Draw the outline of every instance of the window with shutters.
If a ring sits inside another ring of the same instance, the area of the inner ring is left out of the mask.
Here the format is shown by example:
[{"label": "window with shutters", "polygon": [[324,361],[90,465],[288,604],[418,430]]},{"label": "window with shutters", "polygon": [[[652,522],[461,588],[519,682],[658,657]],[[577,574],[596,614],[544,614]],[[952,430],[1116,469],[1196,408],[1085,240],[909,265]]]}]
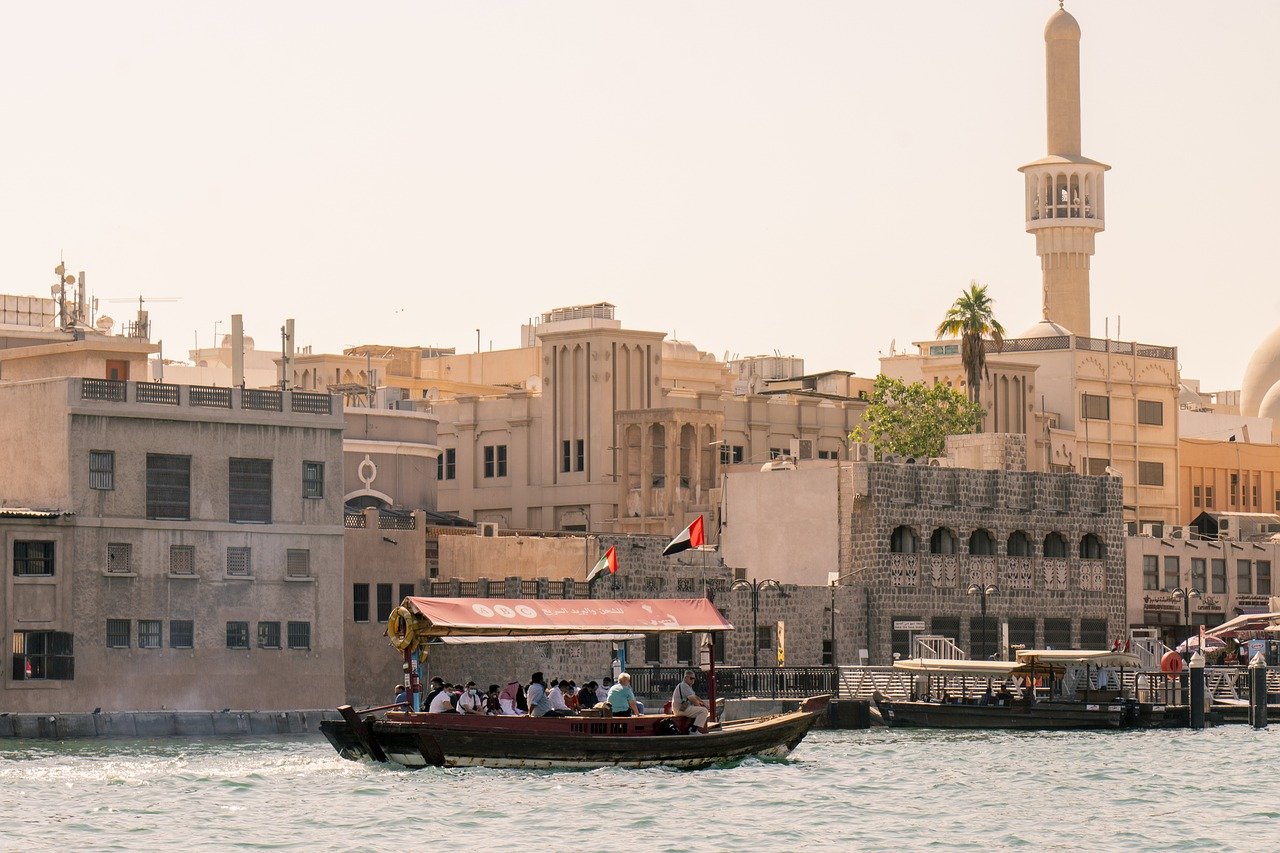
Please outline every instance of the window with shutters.
[{"label": "window with shutters", "polygon": [[190,545],[171,545],[169,557],[169,573],[176,575],[195,575],[195,547]]},{"label": "window with shutters", "polygon": [[125,619],[106,619],[106,644],[108,648],[129,648],[131,644],[131,620]]},{"label": "window with shutters", "polygon": [[232,576],[250,576],[252,568],[251,563],[251,548],[234,546],[227,548],[227,555],[226,574]]},{"label": "window with shutters", "polygon": [[39,541],[15,540],[14,545],[13,572],[14,576],[53,576],[55,572],[55,543],[51,541]]},{"label": "window with shutters", "polygon": [[114,482],[115,460],[113,451],[107,451],[91,450],[89,454],[89,488],[96,490],[114,490]]},{"label": "window with shutters", "polygon": [[303,498],[316,499],[324,497],[324,463],[316,461],[303,461]]},{"label": "window with shutters", "polygon": [[1109,405],[1109,398],[1105,396],[1082,394],[1082,418],[1090,420],[1110,420]]},{"label": "window with shutters", "polygon": [[279,621],[260,621],[257,626],[258,630],[258,647],[268,649],[279,649],[281,646],[281,627]]},{"label": "window with shutters", "polygon": [[226,647],[229,649],[243,649],[247,650],[249,647],[249,623],[246,621],[228,621],[226,624]]},{"label": "window with shutters", "polygon": [[393,597],[393,585],[388,583],[380,583],[376,585],[377,605],[376,620],[379,622],[386,622],[394,608]]},{"label": "window with shutters", "polygon": [[309,650],[311,646],[311,623],[306,621],[289,621],[287,627],[288,648],[296,650]]},{"label": "window with shutters", "polygon": [[1160,486],[1164,486],[1164,465],[1160,462],[1139,461],[1138,466],[1138,481],[1140,485]]},{"label": "window with shutters", "polygon": [[310,563],[310,549],[286,549],[286,564],[287,576],[291,578],[307,578],[311,576]]},{"label": "window with shutters", "polygon": [[138,648],[162,648],[162,620],[138,620]]},{"label": "window with shutters", "polygon": [[189,649],[194,647],[194,624],[192,620],[170,620],[170,647],[177,649]]},{"label": "window with shutters", "polygon": [[370,614],[369,583],[355,583],[353,586],[353,621],[358,622],[370,622]]},{"label": "window with shutters", "polygon": [[108,543],[107,550],[107,571],[111,573],[128,573],[132,572],[131,563],[131,543]]},{"label": "window with shutters", "polygon": [[190,456],[159,454],[146,454],[146,515],[148,519],[171,520],[190,520]]},{"label": "window with shutters", "polygon": [[271,488],[272,484],[271,459],[245,459],[231,458],[229,462],[229,518],[230,522],[270,524],[272,516]]},{"label": "window with shutters", "polygon": [[1148,425],[1163,425],[1163,404],[1161,401],[1139,400],[1137,415],[1139,424]]}]

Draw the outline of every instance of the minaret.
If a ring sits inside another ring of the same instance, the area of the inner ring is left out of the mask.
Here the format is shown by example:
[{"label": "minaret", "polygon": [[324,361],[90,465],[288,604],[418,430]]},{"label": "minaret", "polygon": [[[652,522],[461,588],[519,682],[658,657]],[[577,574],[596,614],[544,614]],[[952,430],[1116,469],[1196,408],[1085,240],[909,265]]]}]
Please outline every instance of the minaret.
[{"label": "minaret", "polygon": [[1111,167],[1081,156],[1079,46],[1081,31],[1075,18],[1064,10],[1061,6],[1050,18],[1045,28],[1046,56],[1046,92],[1048,156],[1021,167],[1026,187],[1026,230],[1036,235],[1036,250],[1042,263],[1044,316],[1077,335],[1090,336],[1089,268],[1095,233],[1104,230],[1104,172]]}]

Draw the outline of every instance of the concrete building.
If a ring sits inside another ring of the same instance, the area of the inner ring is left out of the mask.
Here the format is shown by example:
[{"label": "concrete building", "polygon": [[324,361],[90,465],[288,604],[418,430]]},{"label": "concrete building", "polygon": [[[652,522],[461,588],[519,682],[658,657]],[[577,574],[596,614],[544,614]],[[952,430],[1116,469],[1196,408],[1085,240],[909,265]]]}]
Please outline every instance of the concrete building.
[{"label": "concrete building", "polygon": [[793,451],[801,458],[847,458],[847,436],[860,419],[869,383],[842,371],[805,376],[802,361],[790,358],[788,370],[760,376],[761,361],[724,362],[686,342],[666,340],[663,333],[624,329],[608,302],[553,310],[523,328],[524,348],[464,355],[427,348],[359,347],[343,355],[298,355],[293,362],[301,386],[341,390],[355,358],[369,383],[401,392],[402,400],[385,402],[402,406],[426,398],[439,421],[439,509],[476,521],[523,529],[672,534],[701,512],[711,518],[717,510],[720,476],[727,465],[759,463]]},{"label": "concrete building", "polygon": [[[860,622],[866,624],[870,663],[887,664],[894,655],[909,655],[912,634],[929,633],[948,637],[976,657],[993,653],[1007,630],[1008,642],[1032,646],[1103,648],[1124,631],[1125,584],[1120,484],[1116,478],[1025,471],[1022,437],[992,434],[952,438],[948,455],[989,460],[989,470],[877,462],[802,462],[794,469],[729,473],[725,491],[724,551],[726,564],[745,577],[778,579],[805,585],[837,583],[861,588],[865,597],[862,610],[840,609],[837,626]],[[971,584],[999,589],[985,601],[987,618],[983,620],[983,596],[965,594]]]},{"label": "concrete building", "polygon": [[108,363],[125,354],[129,374],[143,376],[147,346],[88,340],[49,345],[53,352],[0,351],[6,363],[80,375],[0,381],[0,506],[48,508],[46,513],[3,513],[0,534],[7,567],[0,602],[0,630],[15,654],[1,691],[5,710],[286,708],[329,707],[342,697],[342,631],[339,616],[342,570],[342,415],[327,395],[101,379]]},{"label": "concrete building", "polygon": [[[1210,440],[1183,438],[1180,442],[1179,525],[1189,525],[1202,513],[1280,513],[1280,446],[1274,444],[1254,443],[1244,440]],[[1163,530],[1148,530],[1156,535],[1162,535]]]}]

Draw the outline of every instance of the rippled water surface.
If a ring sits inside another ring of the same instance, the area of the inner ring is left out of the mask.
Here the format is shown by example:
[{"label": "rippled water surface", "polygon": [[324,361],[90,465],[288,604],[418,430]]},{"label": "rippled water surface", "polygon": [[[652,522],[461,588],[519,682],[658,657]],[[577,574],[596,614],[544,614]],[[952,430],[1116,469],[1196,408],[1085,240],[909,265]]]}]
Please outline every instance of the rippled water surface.
[{"label": "rippled water surface", "polygon": [[908,731],[814,732],[787,761],[742,763],[693,772],[655,770],[535,771],[470,769],[409,771],[342,760],[321,739],[34,742],[0,740],[0,850],[218,850],[468,850],[474,840],[496,850],[760,851],[933,849],[1264,850],[1280,843],[1280,726],[1259,732],[1235,726],[1195,733],[1183,731],[1080,733],[955,733]]}]

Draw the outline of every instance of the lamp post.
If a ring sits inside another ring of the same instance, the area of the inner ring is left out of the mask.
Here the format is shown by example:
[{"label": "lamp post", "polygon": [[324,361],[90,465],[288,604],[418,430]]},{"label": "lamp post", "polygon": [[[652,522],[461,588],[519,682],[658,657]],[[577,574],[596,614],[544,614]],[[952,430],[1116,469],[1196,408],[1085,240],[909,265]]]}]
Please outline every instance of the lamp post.
[{"label": "lamp post", "polygon": [[[830,664],[833,668],[837,667],[836,618],[836,608],[835,604],[836,590],[841,581],[859,574],[866,570],[865,566],[835,577],[835,572],[829,573],[830,603],[830,624],[829,628],[831,645]],[[866,628],[869,635],[870,626]]]},{"label": "lamp post", "polygon": [[976,584],[970,584],[966,591],[968,595],[980,595],[980,610],[982,622],[982,636],[981,659],[987,660],[987,634],[988,630],[987,615],[987,598],[996,595],[1000,592],[995,585],[984,585]]},{"label": "lamp post", "polygon": [[1191,651],[1189,642],[1192,636],[1191,625],[1191,600],[1201,598],[1201,592],[1193,588],[1176,587],[1172,592],[1175,601],[1179,601],[1183,604],[1184,626],[1188,629],[1184,640],[1186,648],[1183,654],[1185,658],[1189,658]]},{"label": "lamp post", "polygon": [[788,596],[779,581],[771,578],[756,580],[735,580],[729,589],[733,590],[746,589],[751,589],[752,631],[753,657],[753,668],[758,667],[758,619],[759,599],[761,590],[770,589],[777,589],[782,597]]}]

